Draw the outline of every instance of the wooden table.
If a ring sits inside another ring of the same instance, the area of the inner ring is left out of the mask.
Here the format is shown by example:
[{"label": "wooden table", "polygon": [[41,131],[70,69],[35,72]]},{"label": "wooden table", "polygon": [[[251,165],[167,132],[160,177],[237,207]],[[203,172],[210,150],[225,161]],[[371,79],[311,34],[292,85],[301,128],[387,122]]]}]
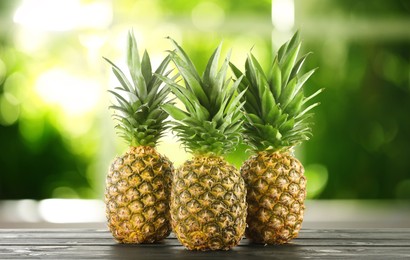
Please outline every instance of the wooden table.
[{"label": "wooden table", "polygon": [[189,251],[182,247],[176,238],[171,236],[161,243],[157,244],[131,245],[123,245],[115,243],[107,230],[87,229],[0,229],[0,259],[52,259],[56,260],[65,259],[156,259],[246,259],[291,259],[308,258],[319,259],[410,259],[410,227],[400,229],[325,229],[302,229],[299,238],[293,240],[290,244],[279,246],[252,245],[247,239],[243,239],[239,246],[230,251],[199,252]]}]

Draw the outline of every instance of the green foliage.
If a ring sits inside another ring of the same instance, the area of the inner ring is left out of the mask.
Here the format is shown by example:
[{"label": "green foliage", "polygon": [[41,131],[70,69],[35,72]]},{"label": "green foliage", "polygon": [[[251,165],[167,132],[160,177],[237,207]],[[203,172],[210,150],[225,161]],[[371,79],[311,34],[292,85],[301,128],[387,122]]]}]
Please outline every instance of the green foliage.
[{"label": "green foliage", "polygon": [[306,162],[319,162],[326,166],[329,176],[328,182],[319,198],[350,199],[408,199],[402,191],[402,187],[410,178],[409,172],[408,147],[410,147],[410,120],[408,120],[408,111],[410,111],[410,79],[407,75],[410,70],[409,58],[410,50],[408,42],[399,40],[387,42],[383,40],[365,41],[350,41],[338,43],[332,43],[333,50],[343,48],[344,52],[336,51],[331,58],[332,62],[327,62],[330,58],[325,50],[330,48],[325,41],[314,39],[306,42],[307,48],[317,53],[309,60],[309,64],[321,64],[326,60],[326,66],[321,65],[320,73],[316,74],[310,84],[314,88],[329,82],[327,89],[321,100],[321,106],[315,113],[315,138],[303,144],[303,155]]},{"label": "green foliage", "polygon": [[87,178],[86,173],[88,164],[87,159],[79,155],[73,154],[66,146],[63,139],[58,130],[54,128],[46,118],[42,118],[43,133],[37,145],[29,144],[19,133],[19,123],[6,127],[0,126],[0,141],[1,145],[0,158],[0,200],[21,199],[43,199],[60,195],[55,193],[56,189],[60,187],[65,187],[72,190],[76,197],[88,198],[96,196],[92,191],[92,185]]},{"label": "green foliage", "polygon": [[227,70],[229,65],[229,61],[230,53],[228,54],[220,68],[218,70],[218,62],[221,52],[221,45],[218,46],[210,58],[202,77],[200,77],[194,65],[191,60],[185,52],[176,42],[172,40],[175,50],[171,52],[171,57],[184,81],[185,87],[172,80],[162,77],[164,81],[168,84],[172,91],[185,107],[185,111],[170,104],[163,105],[163,109],[177,121],[173,128],[186,148],[190,151],[197,154],[211,154],[220,155],[225,154],[234,150],[241,139],[241,134],[242,116],[241,109],[243,105],[241,98],[245,92],[236,93],[240,80],[239,78],[235,83],[230,85],[230,80],[226,79]]},{"label": "green foliage", "polygon": [[109,107],[116,112],[112,115],[118,123],[115,127],[118,131],[118,135],[126,140],[129,145],[136,146],[140,145],[155,146],[167,127],[166,122],[167,114],[159,107],[163,104],[168,103],[167,96],[169,92],[169,88],[162,85],[159,75],[168,76],[171,71],[165,72],[170,59],[169,55],[165,58],[153,74],[149,56],[146,50],[144,53],[142,59],[140,59],[136,41],[132,32],[130,31],[128,36],[127,57],[127,62],[132,81],[130,82],[122,71],[112,62],[105,58],[105,60],[111,64],[113,73],[121,84],[114,90],[108,90],[115,98],[118,103]]}]

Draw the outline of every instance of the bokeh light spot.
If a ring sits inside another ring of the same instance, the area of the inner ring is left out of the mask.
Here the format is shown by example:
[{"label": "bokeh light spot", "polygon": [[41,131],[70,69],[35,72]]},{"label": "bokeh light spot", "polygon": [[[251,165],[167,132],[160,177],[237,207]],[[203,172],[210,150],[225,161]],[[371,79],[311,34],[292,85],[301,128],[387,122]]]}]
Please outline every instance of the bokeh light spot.
[{"label": "bokeh light spot", "polygon": [[2,59],[0,57],[0,83],[1,85],[4,81],[6,76],[7,70],[6,66]]},{"label": "bokeh light spot", "polygon": [[327,168],[323,165],[319,164],[310,164],[305,167],[305,174],[308,181],[307,182],[307,197],[309,198],[313,198],[318,197],[325,187],[327,183],[328,179],[328,172]]},{"label": "bokeh light spot", "polygon": [[8,93],[4,93],[0,98],[0,124],[6,126],[14,124],[18,119],[20,114],[20,106],[18,100],[12,95]]},{"label": "bokeh light spot", "polygon": [[273,0],[272,3],[272,22],[275,28],[280,31],[288,31],[292,29],[294,25],[295,15],[295,11],[294,0]]},{"label": "bokeh light spot", "polygon": [[223,24],[225,17],[225,12],[218,4],[211,2],[204,1],[198,4],[192,11],[192,21],[195,26],[199,29],[207,31],[209,30],[213,30],[217,28]]},{"label": "bokeh light spot", "polygon": [[21,5],[17,8],[13,18],[14,22],[31,29],[45,31],[66,31],[78,28],[85,28],[89,27],[94,28],[105,28],[111,23],[112,17],[112,13],[110,3],[109,1],[93,1],[86,3],[90,1],[70,0],[61,0],[57,1],[53,0],[24,0]]},{"label": "bokeh light spot", "polygon": [[45,103],[59,105],[67,115],[71,115],[82,114],[90,111],[95,108],[99,100],[101,93],[101,88],[98,83],[89,79],[77,77],[62,69],[56,68],[45,72],[39,76],[36,86],[36,91]]}]

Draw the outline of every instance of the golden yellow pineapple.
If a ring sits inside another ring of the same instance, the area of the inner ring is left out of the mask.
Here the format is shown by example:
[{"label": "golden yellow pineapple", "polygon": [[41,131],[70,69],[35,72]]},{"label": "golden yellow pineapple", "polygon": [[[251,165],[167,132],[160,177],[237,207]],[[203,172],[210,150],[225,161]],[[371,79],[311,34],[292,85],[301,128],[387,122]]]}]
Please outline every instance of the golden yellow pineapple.
[{"label": "golden yellow pineapple", "polygon": [[295,158],[291,154],[265,151],[261,151],[246,161],[241,168],[241,173],[244,178],[247,185],[248,193],[248,214],[246,236],[256,243],[277,244],[282,244],[297,236],[303,221],[304,205],[304,201],[306,194],[306,179],[303,174],[304,170],[302,164]]},{"label": "golden yellow pineapple", "polygon": [[193,159],[186,162],[179,168],[173,180],[172,194],[171,199],[171,212],[173,229],[181,243],[189,249],[194,250],[227,250],[237,245],[243,236],[246,224],[246,215],[245,186],[244,182],[236,168],[228,163],[221,157],[216,156],[196,155]]},{"label": "golden yellow pineapple", "polygon": [[[303,85],[315,71],[313,70],[301,75],[299,71],[305,60],[307,55],[297,59],[301,45],[298,32],[289,41],[280,47],[269,72],[266,75],[255,57],[250,53],[245,64],[245,77],[240,81],[239,90],[247,90],[243,97],[246,121],[244,125],[244,136],[249,145],[253,148],[255,155],[251,156],[241,167],[240,171],[246,183],[248,193],[247,197],[248,211],[246,236],[255,243],[280,244],[286,243],[297,236],[303,222],[304,202],[306,195],[306,180],[303,166],[293,155],[293,147],[310,137],[311,130],[307,119],[312,115],[307,113],[319,103],[306,106],[307,102],[323,90],[319,90],[306,98],[302,90]],[[243,76],[243,73],[231,63],[232,70],[238,78]]]},{"label": "golden yellow pineapple", "polygon": [[167,158],[156,151],[155,147],[167,126],[165,119],[169,116],[159,107],[163,104],[167,103],[168,87],[164,85],[157,75],[168,75],[170,72],[164,72],[170,60],[169,56],[165,58],[156,71],[152,72],[150,59],[146,50],[141,61],[140,59],[134,35],[130,31],[128,39],[128,46],[127,57],[129,72],[133,81],[130,82],[122,71],[110,61],[106,59],[112,66],[113,72],[122,85],[111,92],[116,100],[116,104],[109,107],[114,110],[113,116],[117,122],[116,128],[120,136],[124,138],[130,146],[127,152],[115,159],[110,168],[106,180],[105,201],[108,226],[114,238],[121,243],[152,243],[166,238],[171,233],[169,203],[173,165]]},{"label": "golden yellow pineapple", "polygon": [[237,245],[243,237],[246,225],[246,194],[245,183],[238,170],[227,162],[222,156],[226,153],[233,150],[241,138],[240,130],[243,121],[240,109],[243,105],[240,101],[241,95],[236,92],[239,81],[231,85],[226,79],[226,74],[229,63],[229,54],[219,71],[217,67],[221,49],[221,44],[215,51],[209,60],[208,64],[202,77],[200,77],[190,59],[177,43],[173,41],[176,50],[171,53],[171,57],[184,81],[185,88],[171,80],[164,79],[178,99],[185,105],[186,110],[182,110],[171,105],[162,106],[176,121],[173,128],[186,148],[193,154],[193,159],[185,162],[176,172],[173,178],[171,196],[171,216],[173,230],[181,243],[190,250],[228,250]]}]

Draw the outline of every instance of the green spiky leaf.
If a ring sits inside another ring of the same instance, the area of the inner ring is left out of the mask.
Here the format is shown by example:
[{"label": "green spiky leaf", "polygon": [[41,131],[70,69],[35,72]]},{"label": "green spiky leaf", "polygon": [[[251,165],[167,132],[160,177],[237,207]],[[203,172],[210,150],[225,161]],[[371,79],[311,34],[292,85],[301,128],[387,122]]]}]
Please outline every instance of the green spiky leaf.
[{"label": "green spiky leaf", "polygon": [[299,34],[297,31],[292,38],[280,47],[271,66],[266,74],[255,57],[250,53],[245,63],[245,72],[243,73],[235,66],[231,63],[231,68],[235,77],[246,76],[238,88],[246,91],[242,98],[242,102],[246,102],[243,107],[245,114],[244,132],[247,143],[256,151],[269,150],[277,151],[294,146],[308,139],[311,134],[310,122],[308,120],[311,116],[310,111],[320,103],[310,103],[311,99],[317,96],[322,90],[317,91],[308,97],[304,95],[303,87],[315,70],[311,70],[303,74],[300,71],[309,53],[298,58],[301,47]]},{"label": "green spiky leaf", "polygon": [[230,79],[227,79],[227,72],[229,65],[230,51],[219,68],[218,61],[220,57],[222,45],[218,46],[210,57],[202,77],[200,77],[193,63],[183,49],[175,41],[171,39],[175,48],[171,53],[171,57],[182,79],[184,84],[182,85],[175,81],[177,79],[163,79],[167,84],[176,97],[185,107],[185,111],[170,105],[163,106],[163,108],[169,115],[175,119],[173,130],[177,135],[187,150],[195,154],[207,154],[222,155],[235,149],[241,138],[241,134],[243,119],[241,109],[244,104],[241,100],[245,92],[237,93],[241,80],[241,75],[232,85]]},{"label": "green spiky leaf", "polygon": [[155,146],[160,138],[168,127],[168,122],[164,120],[169,116],[160,107],[166,104],[171,105],[170,101],[167,97],[170,91],[168,87],[164,85],[159,75],[166,77],[170,72],[165,72],[170,60],[168,55],[153,74],[152,70],[150,58],[146,50],[140,60],[137,44],[134,35],[131,30],[128,35],[127,50],[127,63],[129,74],[131,78],[130,81],[121,69],[108,59],[104,58],[112,67],[113,72],[121,85],[109,91],[117,101],[109,107],[113,112],[113,117],[117,124],[115,127],[119,136],[125,139],[128,144],[134,146],[142,145]]},{"label": "green spiky leaf", "polygon": [[177,108],[173,105],[168,104],[164,104],[162,107],[165,111],[175,119],[181,121],[189,117],[189,114],[185,112],[178,108]]},{"label": "green spiky leaf", "polygon": [[134,84],[134,87],[139,96],[141,100],[144,100],[147,94],[147,90],[143,72],[142,71],[141,61],[140,58],[135,37],[132,31],[130,31],[128,35],[128,43],[127,62],[129,71]]}]

